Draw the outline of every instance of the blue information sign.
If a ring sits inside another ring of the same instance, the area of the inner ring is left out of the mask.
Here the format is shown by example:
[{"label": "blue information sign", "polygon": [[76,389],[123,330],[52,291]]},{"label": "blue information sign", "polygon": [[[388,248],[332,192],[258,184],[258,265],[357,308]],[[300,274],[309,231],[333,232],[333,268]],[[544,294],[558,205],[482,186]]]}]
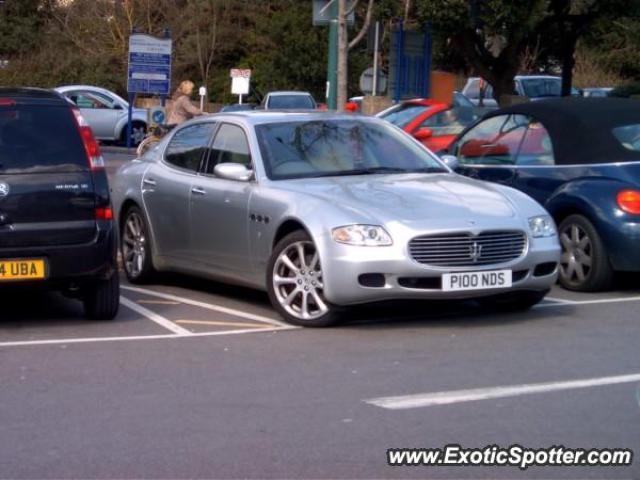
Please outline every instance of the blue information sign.
[{"label": "blue information sign", "polygon": [[171,61],[172,43],[171,39],[162,39],[143,34],[131,34],[129,41],[129,49],[128,78],[127,89],[130,94],[135,93],[152,94],[164,96],[168,95],[170,91],[171,75]]}]

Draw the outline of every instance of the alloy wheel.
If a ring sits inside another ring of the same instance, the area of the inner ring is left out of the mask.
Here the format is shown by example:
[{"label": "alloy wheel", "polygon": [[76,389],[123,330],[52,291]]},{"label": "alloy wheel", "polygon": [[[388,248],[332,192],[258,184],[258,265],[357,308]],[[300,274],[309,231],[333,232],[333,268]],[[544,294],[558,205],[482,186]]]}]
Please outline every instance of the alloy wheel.
[{"label": "alloy wheel", "polygon": [[283,309],[289,314],[301,320],[310,320],[320,318],[330,310],[323,296],[323,283],[322,272],[317,251],[314,244],[310,241],[299,241],[290,244],[278,255],[273,268],[272,282],[276,298]]},{"label": "alloy wheel", "polygon": [[125,225],[123,236],[122,248],[123,258],[125,268],[131,277],[137,277],[142,273],[146,256],[146,240],[143,220],[138,213],[133,212],[128,215]]},{"label": "alloy wheel", "polygon": [[593,262],[593,249],[591,240],[588,234],[578,225],[573,223],[566,226],[560,233],[560,239],[563,251],[560,264],[560,273],[568,283],[578,285],[584,283],[591,273]]}]

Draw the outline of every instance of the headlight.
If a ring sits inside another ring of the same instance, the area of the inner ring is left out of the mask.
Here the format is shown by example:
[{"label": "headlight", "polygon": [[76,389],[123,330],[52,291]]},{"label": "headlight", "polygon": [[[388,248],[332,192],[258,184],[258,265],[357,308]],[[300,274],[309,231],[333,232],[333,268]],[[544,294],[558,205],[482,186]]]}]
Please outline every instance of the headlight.
[{"label": "headlight", "polygon": [[388,246],[393,244],[392,240],[389,234],[381,226],[369,225],[350,225],[339,227],[332,230],[332,237],[336,242],[358,246]]},{"label": "headlight", "polygon": [[537,238],[542,237],[550,237],[556,235],[556,229],[554,221],[550,216],[544,215],[529,218],[529,226],[533,237]]}]

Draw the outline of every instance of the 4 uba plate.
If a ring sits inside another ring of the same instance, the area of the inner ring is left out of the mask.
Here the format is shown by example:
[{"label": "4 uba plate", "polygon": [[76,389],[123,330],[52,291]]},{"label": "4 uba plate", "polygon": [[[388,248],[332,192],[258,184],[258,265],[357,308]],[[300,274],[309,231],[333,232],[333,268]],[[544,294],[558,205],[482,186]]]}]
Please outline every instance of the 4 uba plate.
[{"label": "4 uba plate", "polygon": [[0,281],[27,280],[33,280],[44,279],[46,276],[45,261],[42,259],[18,259],[12,260],[0,261]]}]

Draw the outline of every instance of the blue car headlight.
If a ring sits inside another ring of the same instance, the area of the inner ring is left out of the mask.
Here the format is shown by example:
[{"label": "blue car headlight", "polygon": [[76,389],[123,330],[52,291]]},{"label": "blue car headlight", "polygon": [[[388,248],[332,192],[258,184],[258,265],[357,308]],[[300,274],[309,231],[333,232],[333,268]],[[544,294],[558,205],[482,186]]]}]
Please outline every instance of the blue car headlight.
[{"label": "blue car headlight", "polygon": [[374,225],[365,225],[355,224],[334,228],[332,231],[332,237],[336,242],[356,246],[389,246],[393,243],[390,236],[383,227]]},{"label": "blue car headlight", "polygon": [[538,216],[529,218],[529,225],[531,233],[534,238],[549,237],[555,236],[557,232],[554,220],[550,216],[546,215],[541,215],[543,216]]}]

